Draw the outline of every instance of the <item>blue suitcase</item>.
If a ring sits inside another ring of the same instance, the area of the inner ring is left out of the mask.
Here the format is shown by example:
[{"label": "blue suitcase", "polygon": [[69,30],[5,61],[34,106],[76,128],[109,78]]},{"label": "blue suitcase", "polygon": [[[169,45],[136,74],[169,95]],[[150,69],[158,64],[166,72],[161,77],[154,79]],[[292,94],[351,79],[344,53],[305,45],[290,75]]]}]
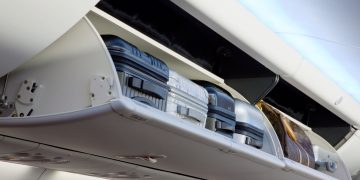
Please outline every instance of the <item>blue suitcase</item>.
[{"label": "blue suitcase", "polygon": [[131,44],[116,36],[112,35],[101,35],[104,41],[112,58],[117,71],[122,89],[123,95],[163,111],[166,111],[166,105],[169,88],[167,82],[169,79],[169,70],[166,64],[160,60],[140,50]]},{"label": "blue suitcase", "polygon": [[226,136],[232,138],[235,131],[236,122],[235,107],[235,102],[233,98],[223,90],[213,84],[207,82],[201,81],[196,82],[201,85],[208,91],[209,97],[208,112],[208,116],[206,120],[206,128]]}]

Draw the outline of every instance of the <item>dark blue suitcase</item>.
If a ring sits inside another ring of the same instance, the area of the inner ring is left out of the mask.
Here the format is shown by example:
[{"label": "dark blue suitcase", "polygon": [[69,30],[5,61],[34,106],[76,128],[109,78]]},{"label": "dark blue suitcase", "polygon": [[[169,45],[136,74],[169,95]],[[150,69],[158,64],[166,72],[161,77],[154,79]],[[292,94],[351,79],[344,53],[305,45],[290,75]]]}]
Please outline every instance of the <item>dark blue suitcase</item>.
[{"label": "dark blue suitcase", "polygon": [[140,50],[131,44],[116,36],[112,35],[101,35],[110,53],[117,71],[122,89],[122,93],[126,96],[161,110],[166,111],[166,105],[169,88],[167,84],[169,77],[169,70],[166,64],[160,60]]},{"label": "dark blue suitcase", "polygon": [[208,116],[206,122],[206,128],[212,130],[228,137],[232,138],[234,133],[236,124],[235,107],[235,102],[233,98],[228,94],[224,91],[215,85],[207,82],[201,81],[196,82],[201,85],[208,91],[209,97],[208,112]]}]

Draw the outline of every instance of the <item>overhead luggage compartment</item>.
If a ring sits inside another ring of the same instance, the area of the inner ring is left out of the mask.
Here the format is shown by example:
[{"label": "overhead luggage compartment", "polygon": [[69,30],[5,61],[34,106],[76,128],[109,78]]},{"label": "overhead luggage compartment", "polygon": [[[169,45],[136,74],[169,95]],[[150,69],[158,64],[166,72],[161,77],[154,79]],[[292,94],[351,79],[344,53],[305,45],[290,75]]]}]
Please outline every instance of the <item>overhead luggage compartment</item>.
[{"label": "overhead luggage compartment", "polygon": [[[269,172],[276,168],[280,173],[291,175],[281,169],[284,165],[279,158],[283,156],[276,149],[274,144],[270,153],[236,144],[229,139],[203,128],[184,122],[176,117],[121,95],[120,83],[111,57],[105,45],[100,36],[87,18],[84,18],[53,44],[34,58],[11,73],[8,77],[6,89],[8,100],[14,102],[18,102],[23,106],[11,115],[19,117],[0,117],[1,134],[55,147],[64,148],[96,155],[120,161],[125,161],[145,166],[196,177],[218,179],[225,176],[223,169],[230,177],[235,177],[238,172],[238,167],[243,167],[243,173],[254,169]],[[238,165],[224,168],[217,161],[231,161]],[[38,150],[49,152],[58,151],[51,148],[42,148]],[[189,160],[199,159],[189,168]],[[35,82],[37,87],[34,93],[30,93]],[[25,111],[21,116],[22,110],[32,110],[31,114]],[[51,167],[57,169],[62,169],[62,167],[53,165]],[[157,163],[150,163],[149,159],[155,159]],[[74,172],[82,173],[79,169],[74,168]],[[270,136],[273,142],[277,142],[275,137]],[[33,98],[32,102],[22,103],[26,100],[30,102],[29,98]],[[204,169],[209,163],[211,167]],[[215,170],[208,175],[210,169]],[[278,176],[274,172],[272,176]]]},{"label": "overhead luggage compartment", "polygon": [[[42,154],[44,158],[58,163],[75,162],[68,168],[59,164],[43,164],[36,162],[26,162],[26,164],[41,166],[95,176],[110,178],[114,175],[123,175],[116,170],[120,167],[136,171],[144,179],[146,174],[157,179],[237,179],[244,174],[250,179],[292,179],[296,180],[317,179],[331,180],[335,178],[295,162],[288,161],[281,150],[280,143],[265,117],[264,138],[267,142],[265,148],[259,149],[237,142],[230,138],[196,125],[186,122],[172,115],[122,95],[120,83],[113,61],[102,39],[100,34],[115,34],[134,44],[139,44],[140,48],[162,60],[180,74],[191,79],[203,80],[214,83],[227,91],[234,97],[246,101],[239,93],[224,83],[223,79],[202,68],[137,31],[115,19],[98,9],[94,9],[59,39],[29,61],[7,75],[6,88],[7,100],[15,103],[15,110],[8,116],[0,116],[0,134],[4,136],[2,143],[8,138],[17,138],[30,143],[30,148],[23,149],[29,153],[25,159]],[[94,167],[82,169],[84,163]],[[3,158],[10,154],[7,150]],[[129,173],[127,177],[135,177]]]}]

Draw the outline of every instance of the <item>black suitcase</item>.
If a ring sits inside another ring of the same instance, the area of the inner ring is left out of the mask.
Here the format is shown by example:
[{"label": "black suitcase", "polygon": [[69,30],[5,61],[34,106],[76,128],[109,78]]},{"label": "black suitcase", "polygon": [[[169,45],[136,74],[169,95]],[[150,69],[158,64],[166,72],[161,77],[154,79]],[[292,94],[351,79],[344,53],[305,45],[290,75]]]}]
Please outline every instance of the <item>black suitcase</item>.
[{"label": "black suitcase", "polygon": [[146,53],[141,51],[133,45],[118,37],[113,35],[101,35],[110,53],[117,71],[122,89],[122,93],[126,96],[161,110],[166,111],[166,105],[169,88],[167,84],[169,77],[169,70],[166,64],[160,60]]},{"label": "black suitcase", "polygon": [[208,116],[206,120],[206,128],[219,133],[228,137],[232,138],[235,130],[236,123],[235,108],[235,104],[234,100],[231,96],[221,89],[215,85],[207,82],[201,81],[196,82],[201,85],[208,91],[209,97],[208,112]]}]

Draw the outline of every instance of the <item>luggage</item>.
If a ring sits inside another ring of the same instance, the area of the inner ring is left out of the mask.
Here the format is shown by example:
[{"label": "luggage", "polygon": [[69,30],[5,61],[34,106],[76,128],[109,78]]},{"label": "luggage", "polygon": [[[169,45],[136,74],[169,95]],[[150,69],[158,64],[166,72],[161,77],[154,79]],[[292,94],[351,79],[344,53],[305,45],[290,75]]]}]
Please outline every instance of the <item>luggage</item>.
[{"label": "luggage", "polygon": [[169,88],[167,84],[166,84],[169,78],[169,70],[166,64],[160,60],[148,54],[141,51],[134,46],[114,35],[101,35],[109,51],[112,58],[119,77],[123,95],[148,105],[164,111],[166,110],[166,105]]},{"label": "luggage", "polygon": [[285,157],[315,169],[315,159],[312,144],[309,138],[301,128],[296,124],[291,121],[277,110],[265,102],[261,101],[258,105],[259,107],[269,120],[274,128],[276,132],[282,147]]},{"label": "luggage", "polygon": [[170,91],[168,95],[167,101],[166,112],[174,115],[182,119],[202,127],[205,127],[206,117],[207,119],[208,105],[207,107],[208,101],[208,92],[202,87],[189,80],[175,72],[170,70],[169,75],[169,79],[168,84],[170,88]]},{"label": "luggage", "polygon": [[233,98],[215,85],[207,82],[199,81],[198,83],[206,89],[209,94],[208,112],[208,116],[206,120],[206,128],[226,136],[232,138],[235,128],[236,120],[235,122],[234,100]]},{"label": "luggage", "polygon": [[265,129],[264,118],[261,112],[254,106],[253,106],[246,102],[236,99],[235,100],[235,106],[236,122],[235,131],[233,137],[234,140],[239,143],[246,144],[250,145],[257,148],[262,148],[263,144],[264,133]]},{"label": "luggage", "polygon": [[315,169],[322,171],[324,171],[335,172],[337,168],[337,157],[336,153],[332,153],[316,145],[314,145],[313,148],[315,160]]}]

